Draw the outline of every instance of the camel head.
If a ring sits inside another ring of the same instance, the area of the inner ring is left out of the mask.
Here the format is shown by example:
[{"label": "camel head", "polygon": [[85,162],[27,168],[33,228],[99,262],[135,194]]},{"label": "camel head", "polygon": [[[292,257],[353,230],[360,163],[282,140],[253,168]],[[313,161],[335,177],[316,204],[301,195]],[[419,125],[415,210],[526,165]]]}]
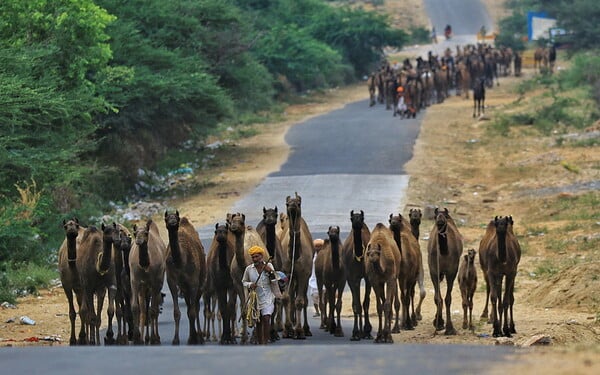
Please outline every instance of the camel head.
[{"label": "camel head", "polygon": [[227,238],[229,230],[229,225],[228,223],[224,224],[219,224],[218,222],[215,226],[215,240],[219,243],[225,243],[227,240]]},{"label": "camel head", "polygon": [[292,199],[289,195],[286,199],[287,215],[290,220],[294,220],[301,217],[301,197],[296,193],[295,197],[293,198]]},{"label": "camel head", "polygon": [[450,217],[448,209],[446,208],[445,207],[443,211],[439,210],[436,206],[434,213],[435,219],[435,223],[439,231],[444,231],[447,225],[448,221]]},{"label": "camel head", "polygon": [[422,214],[421,210],[419,209],[410,209],[409,213],[409,217],[411,225],[419,225],[421,224]]},{"label": "camel head", "polygon": [[351,209],[350,215],[350,219],[352,224],[352,228],[356,231],[356,230],[360,231],[361,230],[364,223],[364,213],[361,209],[360,213],[356,213],[352,210]]},{"label": "camel head", "polygon": [[277,224],[278,216],[278,210],[276,206],[273,208],[265,209],[267,208],[263,207],[263,216],[264,224],[268,226],[275,225]]},{"label": "camel head", "polygon": [[401,231],[403,226],[403,218],[401,214],[396,215],[390,214],[389,217],[389,228],[393,231]]},{"label": "camel head", "polygon": [[121,240],[120,236],[120,232],[115,222],[114,222],[110,225],[106,225],[102,223],[101,227],[103,234],[103,241],[105,242],[109,242],[113,244],[115,244],[115,246],[119,246]]},{"label": "camel head", "polygon": [[77,218],[74,218],[67,221],[63,219],[63,227],[65,231],[66,235],[67,238],[71,238],[72,239],[77,237],[79,230],[79,226],[80,228],[79,222]]},{"label": "camel head", "polygon": [[470,250],[469,248],[467,255],[465,255],[465,257],[467,260],[467,262],[469,265],[474,264],[475,254],[476,256],[476,252],[472,247]]},{"label": "camel head", "polygon": [[335,242],[339,241],[340,237],[340,230],[339,226],[330,226],[327,233],[329,238],[332,243]]},{"label": "camel head", "polygon": [[282,230],[286,228],[288,220],[287,214],[282,212],[282,213],[279,214],[279,221],[280,227]]},{"label": "camel head", "polygon": [[226,222],[229,224],[229,230],[234,233],[239,233],[243,231],[245,231],[245,214],[239,213],[240,212],[233,214],[228,213]]},{"label": "camel head", "polygon": [[130,250],[132,245],[132,238],[131,234],[124,232],[126,231],[120,230],[120,247],[119,245],[120,250],[125,252]]},{"label": "camel head", "polygon": [[179,228],[180,220],[180,216],[178,210],[176,210],[175,213],[170,213],[169,215],[168,211],[165,211],[164,219],[167,230],[172,230],[177,231]]},{"label": "camel head", "polygon": [[134,225],[133,230],[134,231],[135,243],[139,246],[147,245],[149,238],[150,226],[152,222],[151,218],[150,220],[148,220],[145,226],[138,227],[137,225]]},{"label": "camel head", "polygon": [[512,218],[507,216],[496,216],[494,219],[494,224],[496,228],[496,233],[499,235],[504,235],[507,233],[509,224],[510,225],[512,225]]},{"label": "camel head", "polygon": [[380,269],[383,262],[381,262],[382,258],[382,248],[381,244],[377,243],[372,243],[374,244],[369,244],[367,249],[366,256],[367,262],[373,266],[377,269]]}]

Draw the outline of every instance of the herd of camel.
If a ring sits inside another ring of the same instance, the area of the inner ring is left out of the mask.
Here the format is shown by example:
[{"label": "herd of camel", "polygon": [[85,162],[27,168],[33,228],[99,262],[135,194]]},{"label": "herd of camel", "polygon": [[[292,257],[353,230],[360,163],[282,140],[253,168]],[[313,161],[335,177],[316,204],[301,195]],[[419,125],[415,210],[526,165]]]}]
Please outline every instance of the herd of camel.
[{"label": "herd of camel", "polygon": [[[201,344],[212,337],[222,344],[235,344],[238,333],[242,343],[254,342],[243,318],[241,332],[237,331],[236,316],[244,316],[246,293],[241,282],[244,269],[252,262],[247,250],[254,245],[265,248],[274,267],[287,275],[287,283],[281,284],[282,298],[277,298],[270,339],[289,338],[302,339],[312,335],[307,318],[307,291],[315,250],[312,235],[301,211],[302,198],[297,193],[286,198],[286,211],[279,213],[277,208],[263,208],[263,218],[255,228],[247,224],[243,213],[227,214],[225,222],[215,224],[214,236],[206,253],[197,231],[188,218],[180,216],[178,211],[165,213],[164,217],[168,238],[167,245],[161,237],[157,223],[150,219],[142,225],[133,225],[132,230],[121,224],[102,224],[100,228],[81,225],[77,219],[64,220],[65,239],[59,251],[59,270],[63,288],[69,303],[70,345],[99,345],[104,300],[108,293],[107,324],[104,344],[160,345],[158,318],[165,295],[161,292],[165,275],[174,305],[175,331],[172,344],[179,345],[180,297],[186,302],[189,325],[188,345]],[[350,211],[351,231],[342,242],[339,226],[330,226],[323,247],[317,254],[314,264],[320,298],[321,328],[337,336],[344,336],[341,322],[342,294],[347,283],[351,291],[354,319],[351,340],[372,339],[369,316],[371,288],[374,292],[379,327],[373,342],[392,343],[392,333],[414,328],[421,319],[421,305],[425,297],[423,260],[418,238],[422,214],[420,209],[411,209],[407,219],[400,214],[391,214],[387,224],[377,223],[371,230],[364,220],[364,211]],[[463,329],[474,329],[472,321],[473,296],[477,283],[474,248],[463,255],[462,237],[448,210],[436,208],[427,248],[429,272],[435,291],[436,314],[433,323],[435,330],[444,330],[447,335],[457,334],[451,322],[451,293],[457,275],[463,301],[464,316]],[[489,316],[494,336],[511,336],[515,331],[513,317],[514,283],[521,252],[513,227],[512,216],[500,216],[491,220],[480,243],[478,254],[487,289],[486,303],[482,316],[488,318],[488,300],[492,304]],[[218,306],[220,317],[220,338],[216,338],[215,321]],[[201,326],[200,311],[201,299],[204,305],[204,322]],[[442,300],[441,283],[446,278],[446,295]],[[415,305],[415,288],[419,284],[419,302]],[[78,337],[76,331],[77,314],[81,324]],[[115,314],[117,323],[116,337],[112,327]]]},{"label": "herd of camel", "polygon": [[[522,69],[522,54],[507,47],[497,47],[483,43],[463,45],[457,45],[454,54],[450,47],[446,49],[442,56],[433,55],[430,50],[426,59],[418,56],[413,63],[407,58],[402,63],[385,61],[380,68],[369,75],[367,83],[370,98],[369,105],[385,104],[386,110],[393,110],[393,115],[402,118],[416,117],[417,112],[433,104],[443,102],[450,94],[450,90],[454,89],[457,96],[462,96],[469,100],[469,91],[473,90],[473,117],[481,115],[485,109],[485,87],[492,88],[495,82],[499,84],[498,77],[513,74],[520,77]],[[556,49],[553,45],[549,47],[538,47],[534,53],[534,71],[553,73],[556,58]]]}]

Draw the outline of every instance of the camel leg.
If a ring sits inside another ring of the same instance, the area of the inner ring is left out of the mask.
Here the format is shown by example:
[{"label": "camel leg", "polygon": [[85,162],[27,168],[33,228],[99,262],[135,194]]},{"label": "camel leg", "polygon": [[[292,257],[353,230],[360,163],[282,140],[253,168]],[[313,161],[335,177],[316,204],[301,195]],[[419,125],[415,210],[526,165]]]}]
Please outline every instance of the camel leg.
[{"label": "camel leg", "polygon": [[[369,313],[370,302],[371,286],[370,282],[365,278],[365,293],[363,302],[362,306],[363,306],[364,321],[363,330],[363,339],[373,339],[372,334],[372,326],[370,322]],[[359,288],[359,296],[360,294],[360,286]]]},{"label": "camel leg", "polygon": [[[390,302],[390,310],[391,308],[391,304],[393,300],[395,315],[395,323],[391,331],[393,333],[400,333],[400,315],[401,301],[404,297],[403,287],[400,282],[396,279],[394,290],[393,296]],[[399,286],[401,295],[399,299],[397,292]],[[401,317],[404,321],[405,316]]]},{"label": "camel leg", "polygon": [[474,290],[473,290],[468,293],[468,297],[469,317],[469,329],[473,332],[475,328],[473,324],[472,318],[473,304]]},{"label": "camel leg", "polygon": [[468,312],[469,304],[467,291],[461,287],[461,294],[463,313],[463,323],[462,327],[463,329],[467,329],[469,324],[468,317],[467,318]]},{"label": "camel leg", "polygon": [[343,330],[341,324],[341,318],[342,300],[343,290],[344,292],[345,280],[338,285],[337,290],[336,312],[337,320],[336,331],[335,329],[334,335],[337,337],[343,337],[344,335]]},{"label": "camel leg", "polygon": [[484,309],[481,314],[480,319],[486,319],[488,323],[492,323],[492,317],[490,313],[489,312],[488,305],[490,298],[490,283],[484,271],[484,275],[486,286],[486,297]]},{"label": "camel leg", "polygon": [[501,278],[499,283],[498,281],[498,277],[490,278],[491,284],[490,300],[491,302],[493,322],[493,337],[501,337],[502,335],[500,327],[500,323],[497,309],[500,304],[499,301],[499,293],[501,285]]},{"label": "camel leg", "polygon": [[70,337],[69,344],[72,346],[76,345],[77,343],[75,332],[75,323],[77,315],[74,304],[73,294],[72,290],[66,290],[65,288],[65,294],[68,300],[69,310],[69,317],[71,330],[70,331]]},{"label": "camel leg", "polygon": [[106,334],[104,342],[105,342],[105,345],[114,345],[115,343],[113,328],[113,320],[115,313],[115,304],[117,289],[115,285],[108,286],[108,301],[107,316],[108,322]]},{"label": "camel leg", "polygon": [[190,345],[194,345],[199,343],[198,333],[197,326],[199,329],[198,320],[199,313],[198,308],[198,304],[196,301],[197,290],[195,288],[191,288],[190,293],[190,297],[186,299],[187,309],[187,313],[189,325],[189,334],[187,344]]},{"label": "camel leg", "polygon": [[434,270],[433,272],[429,272],[434,286],[434,302],[436,306],[436,312],[435,317],[433,323],[436,331],[444,329],[444,321],[442,317],[442,302],[439,279],[440,280],[439,274],[437,276]]},{"label": "camel leg", "polygon": [[140,301],[143,297],[136,287],[132,287],[131,296],[131,308],[133,319],[133,334],[132,338],[134,345],[139,345],[143,344],[141,337],[141,329],[143,326],[141,319],[141,312]]},{"label": "camel leg", "polygon": [[173,314],[175,326],[174,332],[174,336],[172,341],[172,345],[180,345],[179,331],[181,314],[178,299],[178,288],[174,280],[170,280],[168,277],[167,281],[168,287],[170,291],[172,297],[173,305]]},{"label": "camel leg", "polygon": [[418,283],[420,292],[419,296],[419,300],[418,304],[416,308],[416,320],[418,321],[422,320],[421,309],[422,303],[424,299],[426,296],[426,290],[424,284],[424,274],[422,261],[420,266],[421,268],[418,279]]},{"label": "camel leg", "polygon": [[447,290],[445,300],[446,316],[445,335],[456,335],[457,333],[453,326],[451,319],[451,311],[452,293],[453,285],[456,275],[456,274],[452,275],[447,275],[446,282],[447,280]]},{"label": "camel leg", "polygon": [[360,341],[362,334],[362,315],[360,299],[360,285],[354,280],[348,280],[348,282],[352,297],[352,307],[354,319],[354,323],[352,333],[350,340],[353,341]]},{"label": "camel leg", "polygon": [[383,291],[379,290],[383,288],[376,287],[374,286],[373,288],[375,293],[376,303],[376,308],[378,316],[378,329],[376,337],[374,341],[375,343],[379,343],[382,342],[383,328],[382,316],[383,312],[383,296],[382,298]]},{"label": "camel leg", "polygon": [[159,288],[158,292],[154,293],[150,301],[149,309],[148,314],[150,325],[150,345],[160,345],[161,343],[158,328],[158,318],[160,309],[161,293]]}]

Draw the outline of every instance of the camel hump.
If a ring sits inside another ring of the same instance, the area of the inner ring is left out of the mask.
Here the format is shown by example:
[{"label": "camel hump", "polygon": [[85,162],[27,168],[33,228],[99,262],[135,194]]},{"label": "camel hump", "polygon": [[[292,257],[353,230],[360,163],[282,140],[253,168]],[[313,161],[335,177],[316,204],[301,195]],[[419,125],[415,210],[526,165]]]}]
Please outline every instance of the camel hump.
[{"label": "camel hump", "polygon": [[190,220],[186,217],[182,217],[180,220],[180,225],[191,225],[191,224]]}]

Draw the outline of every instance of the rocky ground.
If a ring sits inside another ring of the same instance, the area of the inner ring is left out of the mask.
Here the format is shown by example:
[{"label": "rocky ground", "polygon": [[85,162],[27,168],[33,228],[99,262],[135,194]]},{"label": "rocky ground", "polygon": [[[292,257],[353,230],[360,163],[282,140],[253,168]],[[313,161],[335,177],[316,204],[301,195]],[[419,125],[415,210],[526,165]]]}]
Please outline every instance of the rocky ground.
[{"label": "rocky ground", "polygon": [[[600,373],[600,268],[598,242],[600,224],[587,215],[556,219],[583,194],[591,194],[597,205],[600,157],[599,147],[585,148],[557,144],[558,135],[543,136],[526,127],[513,127],[506,137],[488,131],[499,114],[516,110],[524,105],[536,105],[542,96],[534,92],[519,98],[515,88],[519,81],[532,77],[535,73],[525,68],[525,78],[504,77],[500,85],[487,92],[486,116],[472,119],[472,101],[453,96],[444,103],[428,108],[424,114],[421,131],[414,149],[414,158],[405,166],[410,178],[407,208],[435,206],[447,207],[458,222],[466,248],[477,248],[487,222],[496,215],[513,215],[515,230],[524,251],[516,282],[514,311],[517,333],[512,339],[495,339],[490,336],[492,327],[479,319],[485,296],[483,278],[480,271],[474,311],[478,321],[474,332],[461,329],[462,313],[460,294],[456,285],[453,295],[452,316],[459,335],[447,336],[434,332],[432,324],[434,309],[432,284],[426,277],[427,295],[423,307],[423,320],[414,331],[404,331],[394,336],[396,343],[504,345],[527,346],[538,339],[550,344],[532,346],[519,352],[524,363],[513,369],[503,366],[502,371],[561,373]],[[234,202],[257,185],[269,173],[277,169],[287,157],[288,149],[283,139],[286,129],[302,120],[341,107],[345,103],[367,98],[366,86],[358,85],[340,90],[332,90],[314,98],[312,103],[288,107],[284,121],[261,126],[258,136],[239,140],[225,153],[216,152],[217,167],[196,177],[201,181],[210,181],[207,188],[195,195],[164,202],[164,206],[175,207],[199,226],[222,221]],[[17,307],[0,307],[0,345],[65,344],[69,331],[67,303],[61,288],[57,287],[19,300]],[[425,220],[421,227],[421,250],[425,253],[431,221]],[[35,325],[19,324],[20,316],[27,316],[36,321]],[[351,316],[350,305],[345,296],[344,315]],[[384,111],[382,106],[364,110]]]}]

